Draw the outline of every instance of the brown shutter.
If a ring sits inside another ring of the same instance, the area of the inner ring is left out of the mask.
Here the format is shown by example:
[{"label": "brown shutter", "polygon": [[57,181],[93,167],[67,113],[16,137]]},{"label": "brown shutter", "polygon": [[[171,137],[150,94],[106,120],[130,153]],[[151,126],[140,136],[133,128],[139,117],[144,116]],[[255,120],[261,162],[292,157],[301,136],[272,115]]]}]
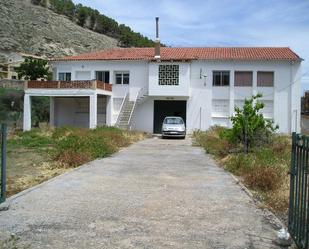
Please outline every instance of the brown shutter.
[{"label": "brown shutter", "polygon": [[262,87],[273,87],[274,85],[274,73],[272,72],[257,72],[257,86]]},{"label": "brown shutter", "polygon": [[253,77],[253,73],[251,72],[243,72],[237,71],[239,72],[235,72],[235,78],[234,85],[237,86],[252,86]]}]

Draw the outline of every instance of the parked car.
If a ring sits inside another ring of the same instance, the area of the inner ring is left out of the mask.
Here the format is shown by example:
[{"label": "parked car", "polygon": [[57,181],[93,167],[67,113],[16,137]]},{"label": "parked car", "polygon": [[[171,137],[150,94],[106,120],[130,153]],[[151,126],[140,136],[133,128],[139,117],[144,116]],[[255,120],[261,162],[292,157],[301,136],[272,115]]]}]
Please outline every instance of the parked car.
[{"label": "parked car", "polygon": [[165,117],[165,118],[162,125],[162,138],[169,137],[176,137],[185,138],[186,134],[186,129],[185,124],[182,118],[180,117],[172,116],[170,117]]}]

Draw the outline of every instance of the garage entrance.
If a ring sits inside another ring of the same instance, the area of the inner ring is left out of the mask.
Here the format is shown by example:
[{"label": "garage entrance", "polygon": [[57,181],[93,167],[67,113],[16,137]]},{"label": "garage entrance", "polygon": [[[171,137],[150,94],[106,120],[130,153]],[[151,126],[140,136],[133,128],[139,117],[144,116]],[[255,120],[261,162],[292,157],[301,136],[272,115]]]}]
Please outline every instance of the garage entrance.
[{"label": "garage entrance", "polygon": [[162,124],[165,117],[168,116],[181,116],[186,124],[186,101],[180,101],[174,100],[176,101],[159,100],[155,100],[154,103],[154,133],[161,133]]}]

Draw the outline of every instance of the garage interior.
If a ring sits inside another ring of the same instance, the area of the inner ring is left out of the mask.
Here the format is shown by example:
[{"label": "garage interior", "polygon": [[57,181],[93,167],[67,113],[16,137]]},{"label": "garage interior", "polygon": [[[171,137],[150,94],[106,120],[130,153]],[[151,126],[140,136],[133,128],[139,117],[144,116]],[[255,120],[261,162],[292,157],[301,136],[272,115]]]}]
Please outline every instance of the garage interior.
[{"label": "garage interior", "polygon": [[166,116],[177,116],[182,117],[185,123],[186,123],[186,100],[154,100],[154,128],[153,132],[156,134],[161,133],[162,125],[163,121]]}]

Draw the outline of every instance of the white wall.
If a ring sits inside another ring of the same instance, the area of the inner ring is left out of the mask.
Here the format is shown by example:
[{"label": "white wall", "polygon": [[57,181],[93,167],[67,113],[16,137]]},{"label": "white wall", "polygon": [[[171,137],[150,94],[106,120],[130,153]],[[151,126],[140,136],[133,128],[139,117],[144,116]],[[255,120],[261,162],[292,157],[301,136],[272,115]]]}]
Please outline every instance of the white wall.
[{"label": "white wall", "polygon": [[148,97],[146,101],[141,104],[137,105],[134,115],[131,122],[132,128],[134,130],[138,130],[147,132],[152,133],[153,131],[153,125],[154,119],[153,121],[154,115],[154,98]]},{"label": "white wall", "polygon": [[[273,117],[276,124],[279,124],[280,132],[287,133],[294,131],[300,131],[300,63],[296,63],[273,61],[203,61],[194,61],[186,63],[182,63],[174,62],[170,64],[180,64],[180,86],[175,88],[171,86],[158,86],[158,63],[154,62],[140,61],[116,61],[74,62],[54,62],[52,67],[57,67],[56,72],[72,72],[72,81],[79,77],[85,79],[87,73],[83,73],[83,78],[78,72],[88,72],[89,80],[95,78],[95,71],[110,71],[111,80],[110,81],[113,85],[113,91],[112,93],[114,98],[121,98],[129,91],[131,100],[135,98],[137,92],[142,88],[149,88],[150,93],[153,97],[148,96],[148,98],[136,107],[136,110],[132,121],[134,129],[152,132],[153,128],[153,100],[164,96],[168,97],[187,96],[187,127],[190,132],[196,129],[206,130],[211,126],[217,124],[227,126],[231,126],[229,118],[234,112],[234,106],[244,101],[244,99],[259,92],[263,93],[263,101],[270,104],[266,108],[268,117]],[[234,71],[253,71],[253,87],[234,87]],[[212,71],[219,70],[230,71],[230,87],[218,87],[212,86]],[[274,87],[257,87],[256,77],[258,71],[274,71]],[[115,77],[114,76],[116,71],[128,71],[130,74],[130,85],[114,85]],[[213,106],[215,102],[213,100],[229,101],[229,113],[218,113]]]},{"label": "white wall", "polygon": [[[152,96],[189,96],[190,84],[190,64],[188,63],[178,63],[180,62],[172,63],[160,63],[154,62],[149,64],[149,95]],[[179,65],[179,85],[160,85],[158,84],[159,80],[159,65],[176,65],[174,64]]]},{"label": "white wall", "polygon": [[[210,125],[215,124],[229,126],[231,125],[228,118],[222,118],[211,110],[211,103],[209,100],[215,99],[226,100],[230,100],[230,111],[229,116],[233,115],[233,111],[235,103],[241,101],[249,97],[253,94],[260,92],[264,95],[262,99],[273,107],[264,107],[268,110],[266,116],[270,117],[270,108],[273,108],[273,115],[275,123],[279,125],[279,132],[288,133],[295,130],[299,132],[300,126],[299,118],[300,110],[300,83],[299,79],[300,73],[300,64],[296,63],[291,66],[290,62],[275,62],[269,61],[261,62],[247,61],[249,62],[226,61],[194,61],[191,65],[191,90],[189,111],[193,119],[188,125],[189,130],[199,129],[199,122],[197,122],[198,110],[202,109],[206,117],[202,129],[208,129]],[[234,71],[253,71],[253,87],[233,87],[234,81]],[[223,70],[230,71],[230,87],[218,87],[212,86],[212,70]],[[257,87],[256,84],[257,71],[274,71],[274,87]],[[206,80],[199,77],[201,69],[203,75],[207,75]],[[299,80],[292,85],[292,93],[290,85],[297,79]],[[206,86],[204,85],[206,81]]]},{"label": "white wall", "polygon": [[[67,126],[65,125],[71,126],[82,127],[89,128],[89,97],[54,97],[54,127]],[[106,97],[99,96],[97,103],[97,114],[98,114],[97,118],[98,126],[106,125]]]},{"label": "white wall", "polygon": [[[148,87],[148,63],[143,61],[79,61],[72,61],[68,62],[52,62],[52,67],[57,69],[57,76],[59,72],[71,72],[72,80],[90,80],[95,79],[95,71],[110,71],[110,83],[113,84],[113,97],[122,97],[127,93],[125,92],[130,92],[130,98],[132,99],[135,97],[138,90],[144,87]],[[115,85],[115,72],[130,72],[130,85]]]}]

